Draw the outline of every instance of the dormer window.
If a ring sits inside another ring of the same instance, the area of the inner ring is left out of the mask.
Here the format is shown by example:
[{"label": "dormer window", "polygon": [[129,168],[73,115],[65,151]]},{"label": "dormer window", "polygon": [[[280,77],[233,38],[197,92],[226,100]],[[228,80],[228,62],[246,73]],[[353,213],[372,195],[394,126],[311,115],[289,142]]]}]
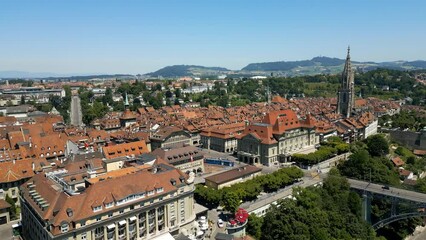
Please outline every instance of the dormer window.
[{"label": "dormer window", "polygon": [[147,192],[147,195],[150,196],[154,194],[156,192],[153,190],[151,190]]},{"label": "dormer window", "polygon": [[102,206],[95,206],[97,207],[93,207],[93,211],[95,212],[100,211],[102,210]]},{"label": "dormer window", "polygon": [[105,208],[110,208],[114,206],[114,202],[109,202],[111,203],[106,203],[105,206]]},{"label": "dormer window", "polygon": [[158,188],[156,188],[156,192],[159,193],[163,192],[164,190],[164,188],[162,187]]},{"label": "dormer window", "polygon": [[61,233],[65,233],[69,231],[69,224],[65,222],[61,223],[60,229],[61,227]]},{"label": "dormer window", "polygon": [[67,208],[66,213],[67,211],[67,215],[68,217],[72,217],[73,216],[73,212],[71,208]]}]

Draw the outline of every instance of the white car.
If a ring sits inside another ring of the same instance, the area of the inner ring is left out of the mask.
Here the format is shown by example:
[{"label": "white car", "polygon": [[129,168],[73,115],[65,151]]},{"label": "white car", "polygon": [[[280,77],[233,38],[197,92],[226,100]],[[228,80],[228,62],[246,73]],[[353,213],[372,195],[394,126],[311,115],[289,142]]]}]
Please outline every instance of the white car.
[{"label": "white car", "polygon": [[219,228],[223,228],[224,227],[224,223],[222,219],[218,219],[217,223]]}]

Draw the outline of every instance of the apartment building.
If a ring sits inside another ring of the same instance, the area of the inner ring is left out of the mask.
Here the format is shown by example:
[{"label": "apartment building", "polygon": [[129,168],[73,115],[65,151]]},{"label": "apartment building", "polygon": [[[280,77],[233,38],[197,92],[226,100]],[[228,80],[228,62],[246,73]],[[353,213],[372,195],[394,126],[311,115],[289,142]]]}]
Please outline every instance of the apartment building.
[{"label": "apartment building", "polygon": [[11,96],[15,98],[20,100],[22,96],[26,101],[30,100],[34,100],[37,103],[48,103],[49,101],[49,97],[52,95],[61,97],[65,97],[65,90],[63,89],[45,89],[41,87],[22,87],[18,89],[6,89],[2,91],[2,95],[5,96]]},{"label": "apartment building", "polygon": [[[161,159],[157,159],[154,164],[131,166],[97,175],[91,176],[80,171],[76,175],[65,170],[55,171],[45,174],[38,174],[21,186],[22,217],[23,235],[25,239],[76,239],[80,240],[145,239],[153,239],[159,236],[178,234],[182,228],[189,226],[195,218],[193,194],[194,190],[193,177],[187,177],[182,172],[171,166]],[[79,184],[78,191],[71,190],[69,182],[83,180],[83,184]]]},{"label": "apartment building", "polygon": [[151,154],[163,159],[172,165],[184,172],[188,174],[191,172],[200,173],[204,172],[204,155],[200,152],[198,148],[194,146],[188,146],[179,148],[171,149],[164,149],[158,148],[151,153]]},{"label": "apartment building", "polygon": [[186,146],[190,145],[194,145],[193,143],[192,136],[191,134],[181,128],[172,126],[165,126],[167,127],[162,127],[158,129],[155,133],[152,134],[150,138],[151,142],[151,146],[152,150],[154,150],[158,148],[174,148]]},{"label": "apartment building", "polygon": [[239,123],[235,123],[227,124],[206,128],[202,130],[200,134],[201,138],[201,144],[203,148],[210,149],[217,151],[223,152],[232,153],[237,150],[238,141],[236,137],[242,134],[244,130],[246,125],[243,121]]},{"label": "apartment building", "polygon": [[242,134],[238,138],[238,160],[250,164],[262,164],[267,166],[276,165],[280,162],[285,162],[290,160],[292,154],[314,149],[319,142],[319,137],[316,133],[315,128],[315,120],[308,114],[306,119],[299,119],[294,110],[280,110],[276,111],[272,111],[266,114],[261,123],[255,123],[247,126]]}]

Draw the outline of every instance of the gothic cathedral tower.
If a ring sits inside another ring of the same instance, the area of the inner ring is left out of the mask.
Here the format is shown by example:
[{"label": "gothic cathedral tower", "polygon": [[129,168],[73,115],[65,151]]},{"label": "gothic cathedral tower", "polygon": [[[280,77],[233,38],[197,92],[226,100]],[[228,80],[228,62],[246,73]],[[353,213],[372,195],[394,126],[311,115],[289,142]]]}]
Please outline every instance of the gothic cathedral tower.
[{"label": "gothic cathedral tower", "polygon": [[354,76],[354,72],[351,66],[350,53],[350,49],[348,46],[348,51],[346,60],[342,75],[341,81],[341,85],[338,91],[337,102],[337,112],[347,118],[351,116],[353,109],[355,105]]}]

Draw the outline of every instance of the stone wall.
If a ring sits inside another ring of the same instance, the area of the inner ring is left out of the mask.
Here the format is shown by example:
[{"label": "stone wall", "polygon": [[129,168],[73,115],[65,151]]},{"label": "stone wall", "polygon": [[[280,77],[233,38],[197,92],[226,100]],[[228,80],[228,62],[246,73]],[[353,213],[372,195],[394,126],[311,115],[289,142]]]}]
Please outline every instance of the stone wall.
[{"label": "stone wall", "polygon": [[383,130],[383,132],[389,133],[391,140],[404,145],[412,149],[417,149],[426,150],[426,131],[416,132],[409,131],[393,130]]}]

